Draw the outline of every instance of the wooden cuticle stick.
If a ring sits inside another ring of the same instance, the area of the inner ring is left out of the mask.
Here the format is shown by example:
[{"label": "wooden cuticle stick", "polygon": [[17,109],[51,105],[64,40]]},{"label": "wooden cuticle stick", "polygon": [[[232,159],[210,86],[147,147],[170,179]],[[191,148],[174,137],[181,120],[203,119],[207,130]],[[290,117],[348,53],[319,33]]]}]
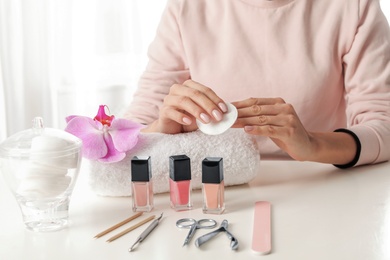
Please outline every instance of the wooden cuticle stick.
[{"label": "wooden cuticle stick", "polygon": [[143,214],[143,212],[139,212],[130,217],[111,227],[101,232],[94,237],[95,238],[99,238],[105,235],[129,222],[137,218]]}]

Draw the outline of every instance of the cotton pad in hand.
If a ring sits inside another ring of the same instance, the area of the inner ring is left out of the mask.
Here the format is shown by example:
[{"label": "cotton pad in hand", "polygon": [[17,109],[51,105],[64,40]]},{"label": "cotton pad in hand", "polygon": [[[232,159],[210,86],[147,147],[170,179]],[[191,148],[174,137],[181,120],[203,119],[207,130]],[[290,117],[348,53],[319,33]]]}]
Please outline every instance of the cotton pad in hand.
[{"label": "cotton pad in hand", "polygon": [[203,133],[210,135],[217,135],[221,134],[227,130],[233,125],[237,118],[238,114],[236,107],[229,103],[226,103],[228,110],[224,115],[223,113],[223,119],[220,121],[211,122],[207,124],[205,124],[198,120],[196,120],[198,127]]}]

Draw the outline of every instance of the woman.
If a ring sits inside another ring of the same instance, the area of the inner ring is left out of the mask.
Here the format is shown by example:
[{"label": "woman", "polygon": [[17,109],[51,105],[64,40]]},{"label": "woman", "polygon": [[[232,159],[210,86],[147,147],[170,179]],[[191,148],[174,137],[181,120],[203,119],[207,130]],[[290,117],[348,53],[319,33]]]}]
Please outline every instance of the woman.
[{"label": "woman", "polygon": [[238,118],[233,127],[242,128],[249,134],[256,134],[262,158],[288,156],[294,159],[330,163],[342,168],[385,161],[390,158],[390,38],[389,26],[380,8],[379,0],[225,0],[169,0],[156,34],[148,53],[150,59],[126,116],[132,119],[148,125],[144,131],[174,134],[196,130],[196,118],[204,123],[221,120],[226,109],[226,102],[230,102],[238,108]]}]

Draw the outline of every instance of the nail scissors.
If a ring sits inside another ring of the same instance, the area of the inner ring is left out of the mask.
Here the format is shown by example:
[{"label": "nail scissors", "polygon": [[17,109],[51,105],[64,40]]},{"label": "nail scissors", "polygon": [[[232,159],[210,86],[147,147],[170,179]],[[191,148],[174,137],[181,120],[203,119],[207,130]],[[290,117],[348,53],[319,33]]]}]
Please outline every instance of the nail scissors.
[{"label": "nail scissors", "polygon": [[199,229],[209,229],[213,228],[217,226],[217,222],[215,220],[211,219],[201,219],[197,221],[195,219],[189,218],[182,218],[184,219],[180,219],[176,222],[176,226],[179,228],[188,228],[190,229],[186,238],[185,239],[183,246],[187,245],[191,240],[194,235],[196,230]]}]

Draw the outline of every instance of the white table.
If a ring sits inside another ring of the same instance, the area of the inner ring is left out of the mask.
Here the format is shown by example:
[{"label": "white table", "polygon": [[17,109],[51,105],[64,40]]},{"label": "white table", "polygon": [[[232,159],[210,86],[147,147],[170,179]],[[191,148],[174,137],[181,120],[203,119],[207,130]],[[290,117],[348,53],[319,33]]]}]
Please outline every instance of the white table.
[{"label": "white table", "polygon": [[[97,196],[89,190],[85,174],[80,175],[72,199],[70,211],[71,225],[65,230],[48,233],[34,233],[24,228],[17,204],[2,178],[0,178],[0,259],[6,260],[21,259],[153,259],[260,259],[272,259],[349,260],[369,260],[390,259],[390,163],[359,167],[342,171],[330,165],[305,162],[283,161],[263,161],[257,178],[245,185],[227,187],[225,191],[226,211],[223,215],[204,215],[201,209],[201,190],[193,191],[194,210],[176,213],[169,206],[169,197],[167,193],[155,195],[155,209],[150,213],[144,214],[142,218],[164,212],[164,218],[153,233],[131,253],[126,250],[146,227],[145,225],[111,243],[104,242],[107,238],[141,220],[141,217],[122,228],[99,239],[92,238],[99,232],[132,215],[130,197],[114,198]],[[229,230],[239,239],[239,251],[232,251],[229,246],[229,241],[225,234],[221,234],[200,248],[194,247],[194,239],[210,230],[198,230],[189,246],[181,247],[188,230],[175,228],[175,222],[182,217],[202,218],[211,217],[218,221],[218,226],[224,218],[229,221]],[[273,240],[273,250],[269,255],[259,256],[252,253],[251,248],[254,203],[260,200],[266,200],[272,202]]]}]

